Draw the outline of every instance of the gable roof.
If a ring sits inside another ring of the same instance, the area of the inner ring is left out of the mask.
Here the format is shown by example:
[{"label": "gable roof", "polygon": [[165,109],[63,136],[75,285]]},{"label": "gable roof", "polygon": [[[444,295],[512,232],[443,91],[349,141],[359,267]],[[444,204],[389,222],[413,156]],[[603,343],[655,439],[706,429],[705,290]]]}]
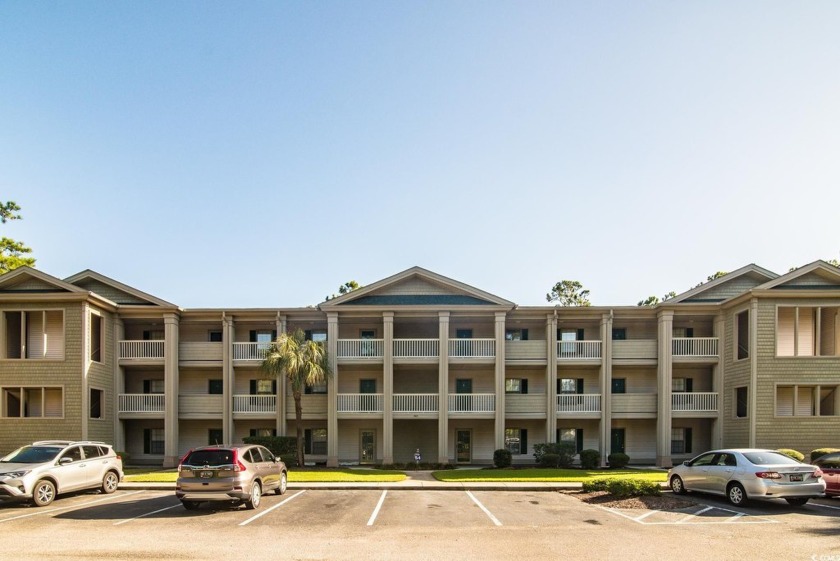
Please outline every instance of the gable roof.
[{"label": "gable roof", "polygon": [[146,293],[91,270],[87,269],[66,279],[65,282],[98,294],[122,306],[129,305],[176,307],[176,305]]},{"label": "gable roof", "polygon": [[779,275],[754,264],[746,266],[680,294],[664,302],[668,304],[683,303],[699,303],[703,304],[718,303],[738,296],[761,285],[779,277]]},{"label": "gable roof", "polygon": [[493,306],[511,309],[515,307],[514,303],[476,288],[416,266],[400,273],[320,304],[320,309],[344,308],[354,306],[419,306],[454,307]]},{"label": "gable roof", "polygon": [[0,276],[0,292],[5,293],[48,293],[52,292],[89,293],[85,289],[74,285],[36,269],[27,266],[23,266]]},{"label": "gable roof", "polygon": [[822,260],[818,260],[802,267],[793,270],[784,275],[778,277],[757,287],[756,290],[786,289],[784,290],[840,290],[840,269]]}]

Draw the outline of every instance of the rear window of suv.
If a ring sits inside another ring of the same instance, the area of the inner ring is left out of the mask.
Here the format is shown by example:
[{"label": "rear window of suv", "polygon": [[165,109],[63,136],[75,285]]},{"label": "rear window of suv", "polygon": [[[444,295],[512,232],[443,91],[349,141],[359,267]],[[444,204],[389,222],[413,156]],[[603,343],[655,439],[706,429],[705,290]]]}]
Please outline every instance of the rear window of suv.
[{"label": "rear window of suv", "polygon": [[197,450],[190,453],[185,459],[183,463],[187,465],[202,466],[206,465],[210,466],[227,465],[233,464],[233,458],[234,454],[232,450],[222,449],[217,450]]}]

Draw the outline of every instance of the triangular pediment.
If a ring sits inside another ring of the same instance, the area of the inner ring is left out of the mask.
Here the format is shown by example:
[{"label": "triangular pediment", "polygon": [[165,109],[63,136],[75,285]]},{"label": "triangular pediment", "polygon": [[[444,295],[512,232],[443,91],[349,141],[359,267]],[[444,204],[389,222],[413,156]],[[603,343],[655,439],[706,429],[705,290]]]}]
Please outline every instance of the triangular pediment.
[{"label": "triangular pediment", "polygon": [[777,274],[756,265],[751,264],[678,295],[674,298],[667,300],[667,304],[680,303],[695,303],[700,304],[719,303],[736,297],[778,277]]},{"label": "triangular pediment", "polygon": [[410,306],[427,306],[440,308],[470,306],[490,306],[512,308],[513,303],[465,284],[418,267],[410,269],[321,304],[322,308],[361,306],[397,307]]},{"label": "triangular pediment", "polygon": [[760,289],[789,290],[840,290],[840,269],[824,261],[817,261],[793,270],[788,273],[758,287]]},{"label": "triangular pediment", "polygon": [[120,305],[160,306],[171,307],[175,305],[112,279],[94,271],[86,270],[64,280],[73,285],[94,293]]},{"label": "triangular pediment", "polygon": [[50,275],[29,267],[21,267],[10,272],[0,276],[0,293],[78,293],[87,292],[83,289],[75,286]]}]

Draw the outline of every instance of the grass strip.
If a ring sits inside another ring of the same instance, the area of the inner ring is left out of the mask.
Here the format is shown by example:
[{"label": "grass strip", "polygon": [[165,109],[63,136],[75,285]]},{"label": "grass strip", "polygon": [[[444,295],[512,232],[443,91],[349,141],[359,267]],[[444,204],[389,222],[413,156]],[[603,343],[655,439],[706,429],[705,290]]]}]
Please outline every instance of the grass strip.
[{"label": "grass strip", "polygon": [[570,469],[520,468],[512,469],[465,469],[436,471],[432,473],[433,477],[442,482],[584,482],[601,478],[628,478],[659,482],[666,482],[667,472],[662,470],[626,469],[614,469],[592,470]]}]

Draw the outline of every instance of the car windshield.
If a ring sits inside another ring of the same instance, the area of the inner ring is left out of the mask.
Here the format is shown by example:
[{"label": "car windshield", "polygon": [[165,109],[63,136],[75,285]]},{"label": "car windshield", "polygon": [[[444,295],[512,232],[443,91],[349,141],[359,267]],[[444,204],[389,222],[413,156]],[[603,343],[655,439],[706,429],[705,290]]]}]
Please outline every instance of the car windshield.
[{"label": "car windshield", "polygon": [[743,453],[744,457],[754,465],[799,465],[799,462],[783,454],[772,451],[768,451],[766,452],[753,452]]},{"label": "car windshield", "polygon": [[206,465],[211,466],[228,465],[233,463],[233,451],[224,449],[214,450],[197,450],[190,453],[183,463],[187,465],[202,466]]},{"label": "car windshield", "polygon": [[26,446],[15,451],[5,457],[0,461],[6,463],[23,463],[34,464],[47,462],[53,460],[62,449],[59,447],[35,446]]}]

